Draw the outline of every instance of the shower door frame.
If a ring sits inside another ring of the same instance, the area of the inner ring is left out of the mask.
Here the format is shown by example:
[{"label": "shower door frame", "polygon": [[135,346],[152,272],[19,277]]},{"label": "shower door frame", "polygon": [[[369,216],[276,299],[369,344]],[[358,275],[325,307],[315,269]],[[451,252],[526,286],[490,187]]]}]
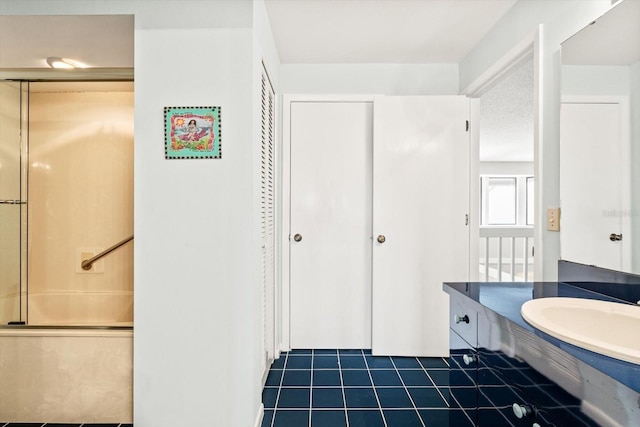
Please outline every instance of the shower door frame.
[{"label": "shower door frame", "polygon": [[[3,206],[19,209],[17,229],[18,239],[18,245],[17,294],[17,300],[18,304],[17,311],[18,318],[9,317],[3,318],[4,314],[0,313],[1,324],[18,325],[25,324],[27,316],[27,300],[26,296],[28,291],[27,270],[28,265],[27,250],[28,223],[26,220],[27,210],[28,151],[28,111],[29,81],[0,79],[4,83],[15,83],[19,92],[17,109],[18,113],[18,138],[8,143],[17,143],[18,147],[16,159],[18,163],[17,167],[19,176],[17,182],[18,188],[14,196],[6,199],[4,194],[0,194]],[[14,313],[8,316],[15,316]]]},{"label": "shower door frame", "polygon": [[[39,82],[134,82],[134,68],[98,68],[67,70],[45,69],[0,69],[0,82],[15,82],[19,85],[20,95],[20,136],[19,140],[20,146],[20,196],[19,200],[20,210],[20,248],[19,261],[20,265],[19,294],[19,319],[0,323],[0,328],[6,326],[6,322],[13,325],[28,325],[28,294],[29,288],[28,271],[29,267],[28,248],[28,211],[29,129],[29,103],[30,83],[35,81]],[[0,200],[4,196],[0,195]],[[114,328],[122,328],[118,326]]]}]

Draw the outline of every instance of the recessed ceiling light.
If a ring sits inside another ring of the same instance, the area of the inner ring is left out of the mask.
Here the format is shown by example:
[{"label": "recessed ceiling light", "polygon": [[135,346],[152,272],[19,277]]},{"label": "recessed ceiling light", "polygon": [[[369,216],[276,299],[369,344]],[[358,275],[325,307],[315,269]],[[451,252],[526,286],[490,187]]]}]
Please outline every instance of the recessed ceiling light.
[{"label": "recessed ceiling light", "polygon": [[51,68],[62,69],[85,68],[89,67],[87,65],[78,61],[67,58],[55,57],[49,57],[45,59],[47,63]]}]

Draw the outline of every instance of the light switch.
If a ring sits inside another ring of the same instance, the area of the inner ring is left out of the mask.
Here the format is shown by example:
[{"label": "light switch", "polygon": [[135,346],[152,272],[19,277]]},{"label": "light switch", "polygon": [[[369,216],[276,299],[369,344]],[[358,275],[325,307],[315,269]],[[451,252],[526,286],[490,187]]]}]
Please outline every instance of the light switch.
[{"label": "light switch", "polygon": [[560,231],[560,208],[548,208],[547,211],[547,231]]}]

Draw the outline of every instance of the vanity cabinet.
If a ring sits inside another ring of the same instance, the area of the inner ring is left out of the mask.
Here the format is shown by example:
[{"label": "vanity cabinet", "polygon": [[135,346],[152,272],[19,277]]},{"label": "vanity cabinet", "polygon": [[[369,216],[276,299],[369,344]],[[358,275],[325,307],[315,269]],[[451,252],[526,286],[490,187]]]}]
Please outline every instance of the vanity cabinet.
[{"label": "vanity cabinet", "polygon": [[449,360],[449,404],[450,408],[454,408],[459,415],[455,420],[450,416],[450,427],[456,426],[472,427],[477,425],[478,399],[477,387],[478,379],[478,366],[477,361],[478,357],[476,348],[466,341],[452,329],[450,329],[450,338],[451,348]]},{"label": "vanity cabinet", "polygon": [[[580,401],[518,358],[509,356],[502,351],[501,329],[508,320],[501,318],[472,299],[460,293],[450,291],[450,342],[449,373],[450,407],[458,410],[466,415],[465,420],[469,426],[490,427],[510,426],[521,427],[542,427],[579,425],[588,426],[598,426],[580,411]],[[451,427],[464,425],[458,420],[449,422]]]},{"label": "vanity cabinet", "polygon": [[461,425],[473,427],[478,425],[478,394],[477,390],[478,378],[477,325],[477,312],[469,307],[465,299],[455,298],[450,298],[450,346],[449,369],[449,388],[450,408],[456,408],[462,416],[455,420],[450,418],[450,427]]},{"label": "vanity cabinet", "polygon": [[559,386],[536,371],[524,361],[508,356],[500,350],[477,349],[479,357],[478,376],[478,409],[477,414],[478,426],[497,426],[501,425],[521,427],[544,426],[597,425],[580,412],[580,401],[565,391]]}]

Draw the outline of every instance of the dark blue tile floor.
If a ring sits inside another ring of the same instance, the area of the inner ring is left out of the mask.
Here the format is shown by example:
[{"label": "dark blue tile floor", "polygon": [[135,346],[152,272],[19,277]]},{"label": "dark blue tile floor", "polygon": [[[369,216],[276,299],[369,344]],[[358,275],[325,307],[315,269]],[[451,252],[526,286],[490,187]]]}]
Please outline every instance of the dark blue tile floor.
[{"label": "dark blue tile floor", "polygon": [[295,350],[283,354],[271,367],[263,393],[265,410],[262,427],[295,427],[299,426],[328,427],[400,427],[449,426],[450,416],[465,418],[463,411],[456,409],[449,411],[448,398],[449,368],[447,360],[440,358],[373,357],[369,350]]},{"label": "dark blue tile floor", "polygon": [[454,354],[448,358],[380,357],[371,355],[370,350],[294,350],[284,354],[272,364],[263,392],[264,414],[262,427],[473,427],[474,423],[495,427],[518,427],[526,425],[513,416],[512,405],[514,401],[528,401],[531,397],[545,405],[558,410],[558,414],[539,411],[539,419],[548,425],[593,427],[597,425],[579,412],[579,401],[527,365],[500,352],[493,352],[480,349],[480,365],[468,366],[462,360],[463,354]]}]

